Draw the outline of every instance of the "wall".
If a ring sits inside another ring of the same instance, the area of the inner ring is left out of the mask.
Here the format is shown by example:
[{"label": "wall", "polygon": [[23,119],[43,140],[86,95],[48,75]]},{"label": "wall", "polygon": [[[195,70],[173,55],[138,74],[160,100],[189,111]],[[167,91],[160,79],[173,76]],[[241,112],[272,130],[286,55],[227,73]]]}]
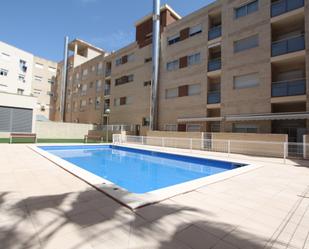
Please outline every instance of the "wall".
[{"label": "wall", "polygon": [[309,133],[308,135],[304,135],[303,139],[305,147],[304,148],[304,153],[305,151],[304,156],[305,159],[309,159]]},{"label": "wall", "polygon": [[35,131],[38,137],[38,138],[63,139],[79,139],[84,138],[84,135],[88,134],[89,130],[93,129],[93,125],[89,124],[66,123],[58,122],[45,122],[37,121],[36,124],[36,129]]},{"label": "wall", "polygon": [[[32,72],[33,60],[33,55],[8,44],[4,43],[0,41],[0,68],[8,70],[7,76],[0,76],[0,91],[12,93],[17,93],[17,89],[22,89],[25,95],[30,95],[31,91]],[[26,61],[27,71],[23,72],[20,68],[20,60]],[[19,75],[24,75],[24,82],[19,80]],[[2,53],[8,54],[8,57],[3,57]]]},{"label": "wall", "polygon": [[283,157],[284,150],[283,143],[288,141],[287,135],[283,134],[266,134],[244,133],[212,133],[212,147],[216,148],[216,151],[221,151],[226,152],[226,148],[222,145],[222,140],[231,140],[230,147],[230,152],[233,153],[247,154],[251,155],[264,156],[268,156]]}]

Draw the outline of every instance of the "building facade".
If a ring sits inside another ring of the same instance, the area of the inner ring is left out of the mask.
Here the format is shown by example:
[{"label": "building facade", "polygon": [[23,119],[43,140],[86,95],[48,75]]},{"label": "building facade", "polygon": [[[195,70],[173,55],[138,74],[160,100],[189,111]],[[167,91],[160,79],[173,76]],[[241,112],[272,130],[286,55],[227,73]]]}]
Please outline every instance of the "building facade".
[{"label": "building facade", "polygon": [[[309,0],[254,0],[250,1],[244,0],[217,0],[217,1],[189,15],[182,18],[169,7],[165,5],[161,10],[161,35],[158,116],[158,126],[160,130],[173,130],[184,131],[278,133],[289,134],[290,141],[301,141],[302,135],[308,132],[309,124],[309,86]],[[101,92],[102,105],[95,115],[76,110],[71,116],[78,115],[78,122],[105,123],[107,116],[111,124],[137,124],[141,130],[147,130],[149,121],[151,73],[152,68],[151,57],[151,41],[152,35],[151,16],[149,15],[136,23],[136,41],[128,46],[110,54],[105,53],[92,59],[102,63],[104,73],[101,77],[103,88]],[[76,101],[75,106],[88,108],[89,103]],[[90,61],[80,65],[81,68],[90,66]],[[111,110],[109,115],[103,113],[107,108]],[[87,90],[82,95],[89,99]],[[75,121],[71,118],[67,121]]]},{"label": "building facade", "polygon": [[34,130],[35,120],[38,119],[50,120],[49,110],[52,92],[51,91],[51,85],[54,83],[57,69],[57,63],[36,57],[29,53],[3,42],[0,42],[0,121],[0,132],[31,132]]}]

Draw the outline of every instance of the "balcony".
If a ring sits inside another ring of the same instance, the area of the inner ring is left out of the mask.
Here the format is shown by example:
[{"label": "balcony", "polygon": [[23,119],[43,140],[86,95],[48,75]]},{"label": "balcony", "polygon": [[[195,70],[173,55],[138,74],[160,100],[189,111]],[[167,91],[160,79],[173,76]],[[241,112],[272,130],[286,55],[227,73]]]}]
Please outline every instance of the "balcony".
[{"label": "balcony", "polygon": [[219,70],[221,69],[221,58],[215,58],[217,59],[213,59],[209,60],[208,65],[208,72]]},{"label": "balcony", "polygon": [[274,17],[285,13],[302,7],[304,6],[304,0],[281,0],[279,1],[273,2],[271,6],[271,17]]},{"label": "balcony", "polygon": [[217,26],[216,26],[212,28],[208,31],[208,41],[212,40],[216,38],[221,37],[222,33],[222,29],[221,25]]},{"label": "balcony", "polygon": [[221,95],[220,91],[215,91],[211,92],[208,92],[207,97],[207,104],[216,104],[221,102]]},{"label": "balcony", "polygon": [[306,94],[306,79],[297,79],[293,80],[276,82],[272,83],[272,97],[278,97],[293,96],[302,95]]},{"label": "balcony", "polygon": [[278,41],[273,42],[272,45],[272,53],[271,51],[272,57],[290,53],[303,50],[305,49],[305,40],[304,35],[300,35],[294,37]]}]

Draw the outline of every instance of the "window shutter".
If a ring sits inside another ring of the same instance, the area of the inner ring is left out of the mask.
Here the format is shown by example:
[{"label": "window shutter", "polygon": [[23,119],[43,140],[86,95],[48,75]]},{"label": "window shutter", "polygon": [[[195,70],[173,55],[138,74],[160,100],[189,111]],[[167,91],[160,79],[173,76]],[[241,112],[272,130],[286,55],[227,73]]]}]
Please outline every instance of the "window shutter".
[{"label": "window shutter", "polygon": [[190,28],[186,28],[180,31],[180,40],[184,40],[188,38],[189,36]]},{"label": "window shutter", "polygon": [[183,56],[185,57],[181,57],[179,60],[179,68],[183,68],[187,67],[188,63],[188,59],[187,56]]},{"label": "window shutter", "polygon": [[188,85],[183,85],[185,86],[180,86],[178,91],[179,95],[178,94],[179,97],[188,96]]}]

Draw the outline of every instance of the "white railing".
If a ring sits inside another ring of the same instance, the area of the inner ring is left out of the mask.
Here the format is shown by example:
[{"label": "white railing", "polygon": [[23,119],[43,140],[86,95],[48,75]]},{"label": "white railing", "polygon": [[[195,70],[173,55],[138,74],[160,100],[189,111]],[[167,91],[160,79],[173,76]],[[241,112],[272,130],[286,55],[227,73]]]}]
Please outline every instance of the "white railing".
[{"label": "white railing", "polygon": [[116,132],[125,131],[135,131],[135,125],[97,125],[95,128],[95,130],[99,130],[106,131],[106,130],[111,131],[118,131]]},{"label": "white railing", "polygon": [[184,149],[188,149],[192,151],[197,150],[204,151],[225,153],[228,157],[231,154],[238,154],[262,157],[268,157],[283,158],[284,162],[288,157],[293,158],[309,159],[309,144],[303,143],[274,142],[251,141],[239,140],[219,140],[209,139],[187,138],[165,137],[134,136],[115,134],[113,134],[113,144],[127,144],[144,145],[164,147]]}]

